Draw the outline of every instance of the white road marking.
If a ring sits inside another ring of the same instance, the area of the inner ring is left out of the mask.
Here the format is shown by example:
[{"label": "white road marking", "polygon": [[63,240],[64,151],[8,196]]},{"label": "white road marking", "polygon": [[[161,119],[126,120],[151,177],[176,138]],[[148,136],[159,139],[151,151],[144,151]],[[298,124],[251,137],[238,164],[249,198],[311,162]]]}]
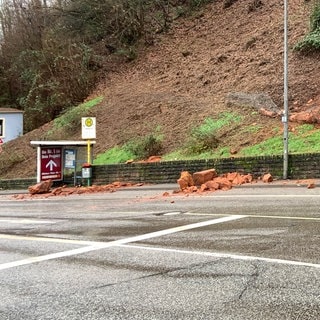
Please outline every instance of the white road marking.
[{"label": "white road marking", "polygon": [[36,263],[38,262],[51,260],[74,255],[80,254],[100,249],[100,247],[94,246],[86,246],[88,247],[84,247],[67,251],[50,254],[36,257],[33,257],[17,261],[6,263],[0,265],[0,270],[3,270],[25,265]]},{"label": "white road marking", "polygon": [[134,245],[120,245],[120,247],[134,248],[139,249],[155,251],[170,252],[183,254],[198,255],[214,257],[219,258],[227,258],[235,260],[254,261],[260,261],[277,264],[300,266],[316,268],[320,269],[320,264],[309,263],[307,262],[290,260],[278,259],[268,258],[252,256],[239,255],[224,253],[209,252],[197,251],[193,251],[173,249],[162,248],[150,247]]},{"label": "white road marking", "polygon": [[16,224],[54,224],[58,222],[56,221],[49,220],[45,220],[27,219],[21,219],[15,218],[17,219],[0,219],[0,223],[2,222]]},{"label": "white road marking", "polygon": [[168,216],[177,215],[181,214],[181,212],[171,212],[163,214],[164,216]]},{"label": "white road marking", "polygon": [[238,199],[245,198],[245,199],[252,198],[299,198],[316,198],[320,197],[320,194],[300,194],[282,195],[276,194],[252,195],[253,194],[235,195],[230,194],[218,195],[213,194],[211,195],[202,195],[209,198],[215,198],[215,199],[219,198],[223,199],[228,198],[234,199],[235,198],[240,198]]},{"label": "white road marking", "polygon": [[59,238],[36,237],[23,236],[0,234],[0,239],[16,240],[29,241],[47,242],[58,243],[70,244],[81,245],[87,245],[89,246],[104,243],[104,242],[85,241],[81,240],[74,240]]},{"label": "white road marking", "polygon": [[[320,217],[309,217],[291,216],[286,216],[268,215],[246,215],[246,217],[251,218],[257,218],[276,219],[280,219],[299,220],[303,220],[320,221]],[[186,212],[182,214],[193,216],[214,216],[217,214],[207,213],[188,212]]]},{"label": "white road marking", "polygon": [[247,217],[254,218],[259,218],[276,219],[282,219],[299,220],[303,220],[320,221],[320,217],[308,217],[290,216],[273,216],[263,215],[259,216],[255,215],[250,215]]},{"label": "white road marking", "polygon": [[98,250],[106,248],[149,239],[179,232],[202,227],[231,221],[241,219],[247,217],[244,215],[239,215],[237,216],[228,216],[220,218],[187,225],[176,227],[154,232],[149,233],[142,235],[134,236],[129,238],[121,239],[109,242],[103,242],[81,248],[60,252],[41,256],[29,258],[18,261],[0,264],[0,270],[3,270],[16,267],[54,259],[60,258],[67,257],[80,254]]}]

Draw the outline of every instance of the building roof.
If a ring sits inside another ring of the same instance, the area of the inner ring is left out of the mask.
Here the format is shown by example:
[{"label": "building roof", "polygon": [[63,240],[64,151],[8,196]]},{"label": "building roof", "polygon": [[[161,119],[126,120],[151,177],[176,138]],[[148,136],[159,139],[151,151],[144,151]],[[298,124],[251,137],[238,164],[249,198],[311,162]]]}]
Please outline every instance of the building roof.
[{"label": "building roof", "polygon": [[[88,143],[89,142],[84,140],[78,141],[71,141],[65,140],[61,140],[59,141],[30,141],[30,144],[34,146],[86,146]],[[96,141],[92,140],[90,140],[90,144],[92,145],[96,143]]]},{"label": "building roof", "polygon": [[0,113],[24,113],[24,111],[18,109],[12,108],[1,108],[0,106]]}]

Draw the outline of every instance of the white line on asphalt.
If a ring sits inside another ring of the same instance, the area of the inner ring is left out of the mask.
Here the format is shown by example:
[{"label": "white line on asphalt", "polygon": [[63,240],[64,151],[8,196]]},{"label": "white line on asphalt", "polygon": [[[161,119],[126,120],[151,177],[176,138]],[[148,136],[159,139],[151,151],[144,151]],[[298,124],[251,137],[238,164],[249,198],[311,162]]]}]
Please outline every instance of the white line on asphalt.
[{"label": "white line on asphalt", "polygon": [[[282,219],[299,220],[303,220],[320,221],[320,217],[309,217],[291,216],[285,216],[267,215],[246,215],[246,217],[253,218],[257,218],[276,219]],[[195,216],[214,216],[217,214],[211,213],[206,213],[188,212],[183,213],[186,215]]]},{"label": "white line on asphalt", "polygon": [[260,215],[262,216],[254,215],[250,215],[247,217],[254,218],[259,218],[276,219],[282,219],[299,220],[307,220],[316,221],[320,221],[320,217],[308,217],[290,216],[276,216]]},{"label": "white line on asphalt", "polygon": [[0,239],[16,240],[29,241],[47,242],[58,243],[70,244],[79,245],[87,245],[89,246],[98,244],[99,245],[104,242],[85,241],[81,240],[74,240],[59,238],[38,237],[24,236],[10,235],[4,234],[0,234]]},{"label": "white line on asphalt", "polygon": [[123,247],[141,249],[146,250],[157,251],[177,253],[183,254],[198,255],[214,257],[219,258],[227,258],[235,260],[254,261],[261,261],[271,263],[289,265],[309,267],[316,268],[320,268],[320,264],[317,264],[299,261],[279,259],[266,258],[262,257],[239,255],[224,253],[211,252],[197,251],[193,251],[173,249],[162,248],[150,247],[134,245],[124,245],[126,244],[118,246]]},{"label": "white line on asphalt", "polygon": [[0,270],[3,270],[20,266],[25,265],[32,264],[37,262],[46,261],[59,258],[67,257],[75,255],[89,252],[106,248],[144,240],[162,236],[188,230],[207,226],[222,223],[240,219],[247,217],[244,215],[239,215],[237,216],[228,216],[220,218],[187,225],[176,227],[154,232],[149,233],[142,235],[135,236],[128,238],[107,242],[96,243],[92,245],[85,247],[51,254],[35,257],[25,259],[18,261],[0,264]]},{"label": "white line on asphalt", "polygon": [[[290,194],[285,195],[277,194],[259,194],[261,195],[255,194],[256,195],[250,194],[237,195],[233,194],[222,194],[218,195],[213,193],[211,196],[211,194],[207,194],[203,195],[204,197],[209,198],[221,199],[230,198],[232,199],[237,198],[241,199],[242,198],[248,199],[253,198],[303,198],[315,198],[320,197],[320,194],[294,194],[288,195]],[[198,195],[196,194],[190,194],[196,196]]]},{"label": "white line on asphalt", "polygon": [[0,219],[0,223],[2,222],[16,224],[53,224],[57,223],[57,221],[47,220],[23,219]]},{"label": "white line on asphalt", "polygon": [[168,216],[177,215],[181,214],[181,212],[171,212],[163,214],[164,216]]}]

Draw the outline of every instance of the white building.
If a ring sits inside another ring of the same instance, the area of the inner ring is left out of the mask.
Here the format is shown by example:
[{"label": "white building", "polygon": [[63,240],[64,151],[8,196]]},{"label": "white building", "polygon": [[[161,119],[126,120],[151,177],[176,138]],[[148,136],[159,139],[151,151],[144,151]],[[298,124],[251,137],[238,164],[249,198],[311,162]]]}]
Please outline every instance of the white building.
[{"label": "white building", "polygon": [[9,108],[0,108],[0,139],[5,143],[18,137],[22,135],[23,135],[23,111],[17,109]]}]

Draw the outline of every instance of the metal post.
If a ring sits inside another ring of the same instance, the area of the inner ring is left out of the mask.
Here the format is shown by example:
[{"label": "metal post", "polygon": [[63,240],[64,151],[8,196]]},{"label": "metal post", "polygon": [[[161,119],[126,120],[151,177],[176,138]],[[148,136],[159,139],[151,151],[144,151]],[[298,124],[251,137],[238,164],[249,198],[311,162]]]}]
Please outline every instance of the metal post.
[{"label": "metal post", "polygon": [[89,140],[87,140],[87,162],[90,166],[91,162],[91,141]]},{"label": "metal post", "polygon": [[41,146],[38,146],[37,149],[37,183],[41,182]]},{"label": "metal post", "polygon": [[[89,166],[89,168],[91,167],[91,141],[89,140],[87,140],[87,162]],[[89,176],[87,181],[87,185],[90,186],[91,186],[91,176]],[[88,169],[90,170],[92,169],[90,169]]]},{"label": "metal post", "polygon": [[287,0],[284,0],[284,111],[283,115],[282,120],[284,126],[283,139],[284,148],[283,153],[283,179],[287,179],[288,177],[288,137],[289,139],[288,132],[288,7]]}]

